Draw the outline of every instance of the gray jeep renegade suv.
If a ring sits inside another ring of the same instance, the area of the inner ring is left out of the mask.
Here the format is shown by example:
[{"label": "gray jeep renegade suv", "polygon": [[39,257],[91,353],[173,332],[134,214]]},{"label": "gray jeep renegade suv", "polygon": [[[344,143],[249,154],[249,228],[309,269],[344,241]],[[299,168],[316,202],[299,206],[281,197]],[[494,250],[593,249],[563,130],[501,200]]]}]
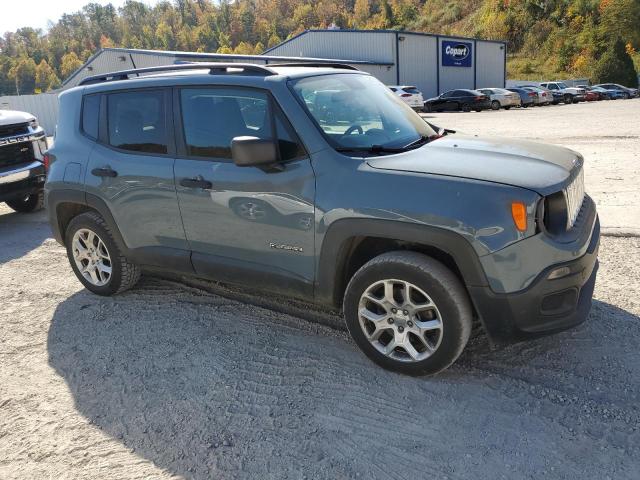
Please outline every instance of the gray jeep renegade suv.
[{"label": "gray jeep renegade suv", "polygon": [[365,354],[383,367],[411,374],[435,373],[452,364],[466,345],[474,319],[479,321],[494,344],[523,339],[561,330],[582,322],[588,314],[596,276],[599,226],[595,205],[583,191],[583,157],[572,150],[522,141],[465,136],[429,125],[372,76],[342,65],[257,65],[220,63],[159,67],[94,76],[60,95],[60,117],[45,190],[51,224],[57,240],[66,246],[72,270],[87,289],[99,295],[114,295],[134,286],[143,269],[161,269],[240,285],[343,310],[350,334]]}]

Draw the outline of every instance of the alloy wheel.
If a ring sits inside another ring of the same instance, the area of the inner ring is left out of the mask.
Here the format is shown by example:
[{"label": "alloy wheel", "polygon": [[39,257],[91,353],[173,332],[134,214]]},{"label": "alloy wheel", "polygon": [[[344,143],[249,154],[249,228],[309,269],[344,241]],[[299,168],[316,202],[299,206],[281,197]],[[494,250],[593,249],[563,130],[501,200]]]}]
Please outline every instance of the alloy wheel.
[{"label": "alloy wheel", "polygon": [[99,236],[91,230],[83,228],[76,231],[72,239],[72,251],[75,264],[78,270],[87,281],[96,286],[105,286],[109,281],[112,274],[112,264],[110,256],[105,244]]},{"label": "alloy wheel", "polygon": [[365,290],[360,299],[358,309],[359,324],[365,336],[374,348],[384,355],[395,360],[405,362],[419,362],[433,355],[441,343],[443,334],[443,322],[437,306],[428,294],[414,284],[402,280],[386,279],[374,283]]}]

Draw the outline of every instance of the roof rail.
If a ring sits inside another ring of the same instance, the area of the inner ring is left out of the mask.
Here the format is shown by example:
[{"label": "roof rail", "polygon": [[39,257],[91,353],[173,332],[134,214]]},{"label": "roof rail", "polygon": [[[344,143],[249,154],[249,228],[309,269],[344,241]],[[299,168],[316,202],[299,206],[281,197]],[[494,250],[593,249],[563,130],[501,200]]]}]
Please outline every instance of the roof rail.
[{"label": "roof rail", "polygon": [[342,63],[330,62],[293,62],[273,63],[273,61],[268,64],[269,66],[286,67],[312,67],[317,68],[324,67],[341,69],[354,70],[358,71],[359,69],[351,65],[346,64]]},{"label": "roof rail", "polygon": [[272,70],[265,66],[255,64],[220,62],[196,62],[187,64],[177,64],[126,70],[118,71],[86,77],[77,84],[80,86],[128,79],[130,75],[137,75],[160,72],[180,71],[189,70],[199,70],[208,69],[211,74],[222,72],[227,73],[229,70],[238,69],[243,71],[265,76],[268,76],[276,74]]}]

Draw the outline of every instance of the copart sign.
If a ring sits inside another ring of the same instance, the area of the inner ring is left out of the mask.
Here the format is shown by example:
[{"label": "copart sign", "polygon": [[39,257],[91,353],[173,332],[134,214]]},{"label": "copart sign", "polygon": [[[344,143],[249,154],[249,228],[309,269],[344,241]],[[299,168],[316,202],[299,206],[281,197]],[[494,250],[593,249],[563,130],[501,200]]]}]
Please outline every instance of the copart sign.
[{"label": "copart sign", "polygon": [[442,41],[442,53],[441,51],[442,66],[468,67],[472,67],[472,49],[473,45],[471,42],[451,41]]}]

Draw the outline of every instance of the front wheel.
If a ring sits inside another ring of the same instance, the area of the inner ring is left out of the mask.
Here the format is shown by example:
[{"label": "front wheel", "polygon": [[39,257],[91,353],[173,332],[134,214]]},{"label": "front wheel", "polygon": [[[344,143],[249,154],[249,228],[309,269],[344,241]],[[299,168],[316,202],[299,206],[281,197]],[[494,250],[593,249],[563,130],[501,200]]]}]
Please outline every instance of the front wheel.
[{"label": "front wheel", "polygon": [[101,216],[95,212],[86,212],[72,219],[66,231],[65,242],[67,253],[72,269],[85,288],[98,295],[109,296],[122,292],[134,286],[140,278],[140,270],[138,266],[128,261],[120,250],[107,224]]},{"label": "front wheel", "polygon": [[471,108],[469,104],[465,103],[461,105],[460,109],[464,112],[470,112],[471,110]]},{"label": "front wheel", "polygon": [[16,199],[6,201],[6,204],[15,211],[21,213],[28,213],[40,210],[44,207],[44,191],[39,191]]},{"label": "front wheel", "polygon": [[383,368],[411,375],[435,374],[451,365],[461,354],[470,336],[472,321],[472,309],[467,293],[459,279],[443,264],[423,254],[407,251],[397,251],[383,254],[369,261],[354,274],[347,288],[344,301],[344,310],[347,327],[355,342],[368,357]]}]

